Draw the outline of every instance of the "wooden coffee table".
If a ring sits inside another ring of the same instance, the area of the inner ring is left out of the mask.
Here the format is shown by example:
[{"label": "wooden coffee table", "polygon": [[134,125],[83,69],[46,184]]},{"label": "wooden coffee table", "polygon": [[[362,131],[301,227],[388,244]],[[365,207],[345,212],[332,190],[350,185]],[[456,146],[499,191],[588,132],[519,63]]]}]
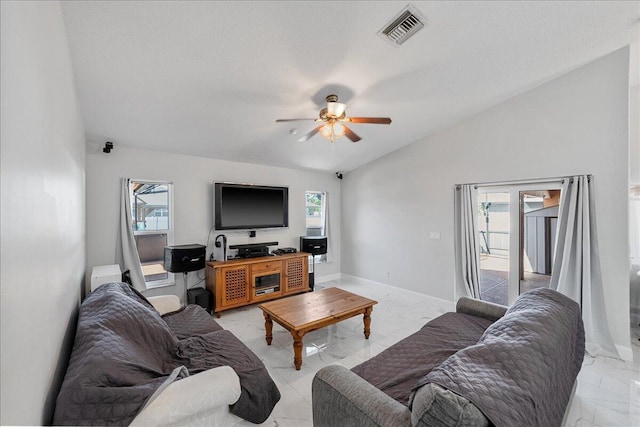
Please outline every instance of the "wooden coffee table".
[{"label": "wooden coffee table", "polygon": [[263,312],[265,320],[266,338],[267,344],[271,346],[273,321],[279,324],[291,333],[293,338],[294,362],[296,370],[300,370],[302,363],[302,338],[307,333],[363,313],[364,335],[367,340],[370,334],[371,313],[373,306],[378,302],[338,288],[327,288],[325,289],[264,303],[259,305]]}]

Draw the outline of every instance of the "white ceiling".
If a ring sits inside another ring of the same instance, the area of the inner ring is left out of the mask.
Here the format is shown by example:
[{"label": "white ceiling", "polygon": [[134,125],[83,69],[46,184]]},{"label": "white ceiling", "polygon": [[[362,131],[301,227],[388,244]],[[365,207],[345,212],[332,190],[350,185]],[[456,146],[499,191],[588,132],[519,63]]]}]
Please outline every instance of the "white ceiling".
[{"label": "white ceiling", "polygon": [[[545,2],[411,2],[430,23],[399,48],[390,45],[375,34],[408,4],[404,1],[168,2],[62,1],[62,5],[88,142],[112,141],[117,145],[278,166],[346,172],[402,147],[634,41],[640,17],[640,1],[616,2],[565,1]],[[319,135],[302,144],[296,140],[315,126],[314,122],[275,123],[278,118],[315,117],[327,94],[337,93],[351,116],[390,116],[392,125],[355,124],[350,127],[364,139],[356,144],[343,137],[333,144]],[[297,136],[288,132],[296,127]]]}]

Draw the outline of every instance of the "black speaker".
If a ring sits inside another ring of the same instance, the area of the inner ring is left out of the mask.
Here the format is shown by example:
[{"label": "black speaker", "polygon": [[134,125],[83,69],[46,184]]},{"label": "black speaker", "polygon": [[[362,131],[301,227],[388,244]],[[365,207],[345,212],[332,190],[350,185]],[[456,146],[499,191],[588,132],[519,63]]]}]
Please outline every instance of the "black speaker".
[{"label": "black speaker", "polygon": [[174,273],[196,271],[205,268],[206,247],[204,245],[194,244],[190,244],[188,245],[166,246],[164,248],[164,269],[169,272]]},{"label": "black speaker", "polygon": [[212,295],[207,289],[201,288],[196,288],[192,289],[189,289],[187,293],[188,297],[188,304],[196,304],[204,308],[207,312],[211,313],[213,306],[213,300]]},{"label": "black speaker", "polygon": [[327,253],[327,236],[300,236],[300,250],[314,255],[322,255]]}]

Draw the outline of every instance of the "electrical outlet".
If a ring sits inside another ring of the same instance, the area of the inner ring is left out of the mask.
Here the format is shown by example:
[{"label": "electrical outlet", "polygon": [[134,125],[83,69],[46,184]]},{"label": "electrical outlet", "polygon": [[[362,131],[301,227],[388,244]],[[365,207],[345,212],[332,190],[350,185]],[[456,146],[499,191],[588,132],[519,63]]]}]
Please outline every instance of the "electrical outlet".
[{"label": "electrical outlet", "polygon": [[439,232],[430,232],[429,234],[429,238],[432,240],[441,240],[441,233]]},{"label": "electrical outlet", "polygon": [[390,278],[390,272],[386,272],[386,277],[389,278]]}]

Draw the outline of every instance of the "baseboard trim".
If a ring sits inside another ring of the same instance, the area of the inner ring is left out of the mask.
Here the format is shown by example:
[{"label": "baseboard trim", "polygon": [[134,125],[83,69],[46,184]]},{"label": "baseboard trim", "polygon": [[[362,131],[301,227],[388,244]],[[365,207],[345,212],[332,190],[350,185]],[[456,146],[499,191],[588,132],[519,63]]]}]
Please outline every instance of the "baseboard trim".
[{"label": "baseboard trim", "polygon": [[455,310],[455,303],[451,301],[421,293],[415,291],[384,283],[371,280],[356,276],[346,274],[342,272],[342,278],[351,280],[356,282],[360,284],[369,285],[375,285],[389,288],[394,289],[399,289],[413,294],[418,295],[423,298],[427,298],[430,302],[430,304],[447,311],[451,311]]},{"label": "baseboard trim", "polygon": [[336,274],[327,275],[316,277],[315,276],[314,284],[320,284],[331,281],[336,280],[340,280],[342,276],[340,272]]}]

